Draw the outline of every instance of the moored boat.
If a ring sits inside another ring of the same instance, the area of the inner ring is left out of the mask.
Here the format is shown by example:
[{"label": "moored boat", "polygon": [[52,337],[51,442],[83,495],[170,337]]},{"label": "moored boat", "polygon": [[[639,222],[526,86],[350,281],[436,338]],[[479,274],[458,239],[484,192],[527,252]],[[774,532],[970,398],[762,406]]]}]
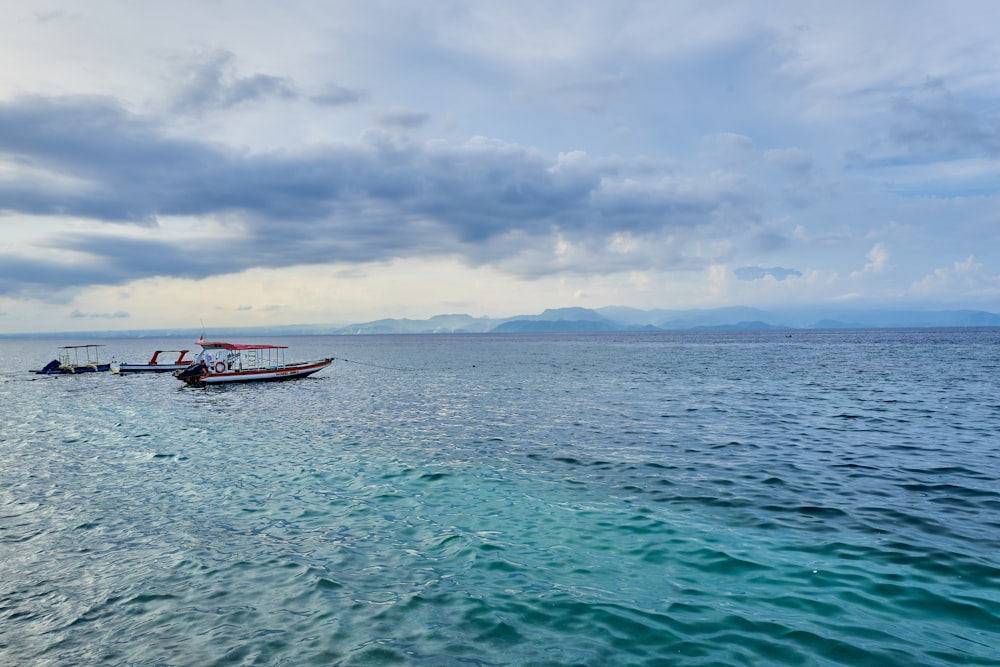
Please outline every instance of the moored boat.
[{"label": "moored boat", "polygon": [[174,376],[189,385],[200,386],[251,382],[292,380],[307,377],[331,365],[334,358],[326,358],[314,361],[285,363],[285,352],[287,346],[264,344],[237,344],[225,342],[212,342],[199,339],[198,343],[203,349],[187,367],[174,372]]},{"label": "moored boat", "polygon": [[59,348],[59,357],[51,361],[42,368],[31,372],[44,375],[60,375],[110,371],[110,363],[101,363],[99,359],[99,348],[104,345],[89,344],[85,345],[64,346]]},{"label": "moored boat", "polygon": [[[186,357],[188,350],[156,350],[153,354],[149,361],[143,364],[136,364],[112,361],[111,366],[112,373],[120,374],[146,372],[171,372],[183,369],[189,366],[194,361]],[[164,353],[177,353],[178,355],[175,361],[171,362],[164,362],[160,361],[159,356]]]}]

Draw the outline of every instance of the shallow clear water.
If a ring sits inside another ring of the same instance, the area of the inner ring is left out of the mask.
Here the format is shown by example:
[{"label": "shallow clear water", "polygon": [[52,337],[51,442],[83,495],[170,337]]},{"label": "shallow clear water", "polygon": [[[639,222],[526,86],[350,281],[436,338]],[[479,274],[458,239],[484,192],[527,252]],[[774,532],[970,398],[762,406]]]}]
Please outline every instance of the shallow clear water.
[{"label": "shallow clear water", "polygon": [[[264,665],[462,664],[553,665],[1000,665],[1000,329],[845,332],[312,337],[288,338],[290,361],[336,355],[334,366],[304,381],[198,390],[163,375],[36,377],[25,372],[51,360],[60,341],[0,340],[0,586],[0,664]],[[106,340],[108,351],[133,362],[188,340]]]}]

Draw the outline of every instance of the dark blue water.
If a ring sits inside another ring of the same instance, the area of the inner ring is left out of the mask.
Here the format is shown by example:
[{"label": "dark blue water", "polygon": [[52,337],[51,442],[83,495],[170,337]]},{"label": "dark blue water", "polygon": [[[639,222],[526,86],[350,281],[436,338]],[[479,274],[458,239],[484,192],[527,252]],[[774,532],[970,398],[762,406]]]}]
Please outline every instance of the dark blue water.
[{"label": "dark blue water", "polygon": [[[1000,665],[1000,329],[687,334],[325,337],[286,338],[290,359],[341,358],[318,376],[296,382],[198,390],[161,375],[36,377],[24,372],[52,359],[60,342],[0,340],[0,520],[0,665]],[[132,362],[188,340],[112,340],[105,349]]]}]

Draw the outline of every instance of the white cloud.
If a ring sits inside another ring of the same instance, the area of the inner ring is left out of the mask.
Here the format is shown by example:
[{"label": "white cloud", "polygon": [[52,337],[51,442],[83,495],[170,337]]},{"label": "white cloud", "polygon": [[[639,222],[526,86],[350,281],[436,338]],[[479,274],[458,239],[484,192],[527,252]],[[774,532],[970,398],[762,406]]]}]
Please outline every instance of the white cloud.
[{"label": "white cloud", "polygon": [[790,278],[802,276],[802,272],[795,269],[780,267],[771,267],[767,268],[758,266],[752,267],[740,267],[734,270],[734,274],[740,280],[750,281],[755,280],[771,280],[782,281]]},{"label": "white cloud", "polygon": [[851,279],[883,273],[889,268],[890,255],[884,243],[876,243],[869,251],[866,255],[868,262],[863,269],[851,273]]},{"label": "white cloud", "polygon": [[911,288],[914,293],[920,296],[946,297],[957,292],[968,294],[978,298],[996,298],[1000,293],[1000,274],[990,274],[983,265],[971,255],[964,260],[955,262],[949,267],[939,267],[912,284]]}]

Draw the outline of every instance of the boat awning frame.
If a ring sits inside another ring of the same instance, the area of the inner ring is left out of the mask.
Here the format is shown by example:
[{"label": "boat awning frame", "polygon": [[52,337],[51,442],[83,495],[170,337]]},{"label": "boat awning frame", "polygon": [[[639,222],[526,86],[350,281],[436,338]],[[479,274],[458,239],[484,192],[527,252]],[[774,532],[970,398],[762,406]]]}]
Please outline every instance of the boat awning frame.
[{"label": "boat awning frame", "polygon": [[264,344],[235,344],[224,342],[199,341],[196,343],[205,349],[210,348],[219,348],[233,351],[248,350],[281,349],[287,349],[289,346]]}]

